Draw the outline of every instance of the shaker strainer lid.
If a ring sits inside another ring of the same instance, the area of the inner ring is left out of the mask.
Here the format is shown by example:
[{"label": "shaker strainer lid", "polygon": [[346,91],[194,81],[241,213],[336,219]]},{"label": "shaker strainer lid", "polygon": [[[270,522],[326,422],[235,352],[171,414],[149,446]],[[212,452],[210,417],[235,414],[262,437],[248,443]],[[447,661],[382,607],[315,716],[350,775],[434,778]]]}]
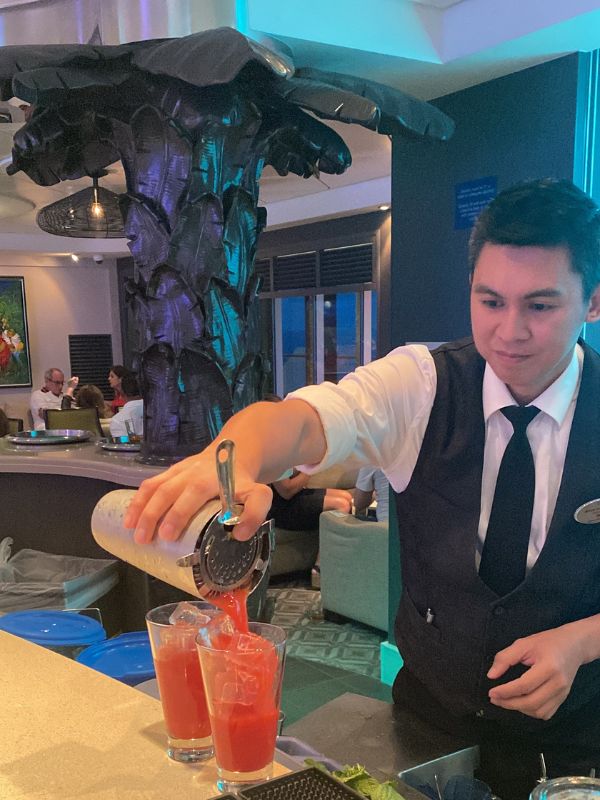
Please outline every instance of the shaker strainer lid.
[{"label": "shaker strainer lid", "polygon": [[209,597],[211,593],[222,593],[247,585],[250,591],[255,588],[268,565],[272,543],[272,522],[263,523],[255,534],[244,542],[233,537],[232,530],[239,521],[244,507],[235,503],[234,468],[234,456],[235,446],[233,441],[225,439],[218,444],[216,451],[216,464],[221,503],[221,512],[215,516],[198,538],[194,552],[177,559],[179,567],[192,567],[193,579],[201,597]]},{"label": "shaker strainer lid", "polygon": [[193,569],[194,579],[198,585],[198,578],[210,589],[221,592],[236,588],[247,582],[254,569],[262,567],[262,558],[268,559],[268,553],[262,554],[263,538],[257,535],[246,541],[240,541],[232,537],[230,531],[215,518],[210,524],[200,542],[197,554],[197,561]]}]

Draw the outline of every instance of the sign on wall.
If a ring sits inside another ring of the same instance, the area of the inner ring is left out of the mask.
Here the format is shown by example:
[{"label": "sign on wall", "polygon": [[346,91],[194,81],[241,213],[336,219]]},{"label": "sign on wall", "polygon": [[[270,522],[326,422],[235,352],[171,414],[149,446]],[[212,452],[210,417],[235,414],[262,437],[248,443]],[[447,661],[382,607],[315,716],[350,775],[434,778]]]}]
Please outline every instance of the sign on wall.
[{"label": "sign on wall", "polygon": [[0,277],[0,388],[21,387],[32,386],[31,367],[28,338],[24,281],[24,277]]},{"label": "sign on wall", "polygon": [[485,177],[455,185],[455,219],[454,226],[455,230],[471,228],[479,214],[497,194],[497,177]]}]

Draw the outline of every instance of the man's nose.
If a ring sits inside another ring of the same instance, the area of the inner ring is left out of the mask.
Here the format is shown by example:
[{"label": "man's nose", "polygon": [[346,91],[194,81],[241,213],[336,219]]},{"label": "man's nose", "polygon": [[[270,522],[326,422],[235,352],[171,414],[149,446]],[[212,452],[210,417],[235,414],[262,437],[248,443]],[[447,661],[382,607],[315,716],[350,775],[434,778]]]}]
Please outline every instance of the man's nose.
[{"label": "man's nose", "polygon": [[509,342],[512,341],[525,339],[529,337],[529,330],[525,317],[518,308],[506,308],[504,313],[501,318],[497,331],[498,335],[505,341]]}]

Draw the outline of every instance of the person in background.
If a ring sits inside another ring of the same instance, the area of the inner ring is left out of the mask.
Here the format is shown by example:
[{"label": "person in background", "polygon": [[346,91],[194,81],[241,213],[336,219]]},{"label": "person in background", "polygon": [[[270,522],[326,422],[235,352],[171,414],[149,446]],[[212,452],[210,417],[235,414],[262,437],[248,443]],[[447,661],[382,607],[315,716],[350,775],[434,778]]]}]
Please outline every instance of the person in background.
[{"label": "person in background", "polygon": [[247,540],[266,516],[271,493],[266,485],[293,464],[310,473],[341,461],[381,466],[394,489],[401,546],[402,594],[395,626],[395,639],[404,662],[394,682],[393,701],[466,744],[479,745],[479,776],[504,800],[526,800],[540,775],[540,753],[544,754],[548,777],[600,773],[600,525],[583,524],[577,509],[599,496],[597,457],[600,441],[600,354],[580,338],[585,325],[600,321],[600,207],[568,180],[541,179],[515,185],[500,193],[479,216],[469,240],[470,301],[472,336],[429,351],[424,345],[405,345],[332,384],[304,387],[279,404],[256,403],[230,418],[213,445],[141,484],[124,520],[138,542],[176,539],[192,515],[218,492],[213,451],[222,437],[236,442],[236,500],[245,506],[233,536]]},{"label": "person in background", "polygon": [[122,377],[120,391],[125,403],[110,421],[109,427],[111,436],[116,437],[128,435],[127,422],[129,422],[135,434],[139,436],[143,436],[143,400],[141,397],[137,377],[132,373],[128,373]]},{"label": "person in background", "polygon": [[281,479],[270,484],[273,491],[273,501],[267,518],[273,518],[277,526],[293,530],[315,530],[318,526],[320,512],[328,510],[337,510],[350,513],[352,505],[352,495],[349,491],[330,488],[308,488],[307,484],[310,478],[307,474],[294,470],[291,477]]},{"label": "person in background", "polygon": [[5,412],[0,408],[0,437],[5,436],[9,431],[9,425],[8,418]]},{"label": "person in background", "polygon": [[114,397],[110,404],[111,409],[113,414],[116,414],[121,407],[126,403],[125,398],[122,392],[121,384],[124,376],[131,373],[129,369],[122,365],[113,365],[110,369],[108,376],[108,381],[110,386],[114,393]]},{"label": "person in background", "polygon": [[389,516],[389,483],[383,471],[376,467],[368,466],[361,468],[357,477],[354,495],[354,503],[357,515],[368,516],[368,508],[375,499],[376,501],[375,520],[388,522]]},{"label": "person in background", "polygon": [[[30,402],[30,408],[32,416],[34,428],[37,430],[45,430],[44,410],[49,409],[60,409],[62,405],[63,392],[63,388],[65,381],[64,373],[58,368],[54,367],[47,370],[44,374],[44,385],[41,389],[35,390],[31,393]],[[68,388],[72,390],[77,386],[78,378],[72,377],[68,383]]]},{"label": "person in background", "polygon": [[100,419],[110,419],[113,415],[110,405],[106,402],[100,389],[96,385],[86,384],[78,388],[75,395],[70,386],[64,393],[61,406],[62,409],[79,408],[97,408]]}]

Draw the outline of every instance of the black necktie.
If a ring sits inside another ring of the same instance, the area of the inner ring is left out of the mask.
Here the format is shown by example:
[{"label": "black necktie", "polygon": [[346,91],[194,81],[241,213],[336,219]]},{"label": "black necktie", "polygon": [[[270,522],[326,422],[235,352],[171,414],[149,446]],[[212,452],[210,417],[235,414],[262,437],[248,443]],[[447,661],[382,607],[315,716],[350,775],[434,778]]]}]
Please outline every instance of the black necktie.
[{"label": "black necktie", "polygon": [[507,594],[525,579],[528,546],[530,535],[535,487],[535,465],[526,432],[527,426],[540,411],[535,407],[510,406],[500,410],[513,425],[513,434],[507,445],[500,466],[480,565],[479,574],[486,584],[500,596]]}]

